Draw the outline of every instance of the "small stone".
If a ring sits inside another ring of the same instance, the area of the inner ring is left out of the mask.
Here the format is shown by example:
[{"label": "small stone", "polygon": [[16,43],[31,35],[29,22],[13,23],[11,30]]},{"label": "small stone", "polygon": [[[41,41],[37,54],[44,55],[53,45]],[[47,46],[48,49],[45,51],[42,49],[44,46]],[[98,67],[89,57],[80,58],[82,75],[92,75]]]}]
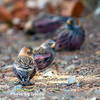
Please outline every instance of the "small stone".
[{"label": "small stone", "polygon": [[52,100],[58,100],[58,97],[56,96],[52,96]]},{"label": "small stone", "polygon": [[63,65],[67,65],[69,63],[66,61],[61,61],[62,66]]},{"label": "small stone", "polygon": [[95,42],[91,45],[95,48],[97,48],[97,43]]},{"label": "small stone", "polygon": [[15,25],[19,25],[21,20],[20,19],[16,17],[17,18],[12,19],[13,24]]},{"label": "small stone", "polygon": [[96,97],[94,97],[89,100],[100,100]]},{"label": "small stone", "polygon": [[89,68],[86,67],[82,67],[81,70],[84,71],[89,71]]},{"label": "small stone", "polygon": [[83,83],[83,81],[79,81],[77,84],[78,87],[82,87]]},{"label": "small stone", "polygon": [[71,65],[66,67],[64,72],[68,72],[72,70],[75,70],[76,68],[75,64],[73,64]]},{"label": "small stone", "polygon": [[17,85],[11,90],[14,91],[18,89],[21,89],[22,87],[22,85]]},{"label": "small stone", "polygon": [[68,79],[68,84],[72,84],[75,83],[76,79],[76,76],[74,76],[69,78]]},{"label": "small stone", "polygon": [[51,69],[48,69],[41,74],[44,76],[52,76],[52,72]]}]

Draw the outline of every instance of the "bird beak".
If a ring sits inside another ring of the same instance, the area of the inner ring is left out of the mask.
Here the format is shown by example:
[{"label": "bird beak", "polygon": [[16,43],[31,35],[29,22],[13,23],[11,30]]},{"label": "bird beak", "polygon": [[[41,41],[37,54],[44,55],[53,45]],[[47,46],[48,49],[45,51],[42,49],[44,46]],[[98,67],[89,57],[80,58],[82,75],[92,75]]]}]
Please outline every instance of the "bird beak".
[{"label": "bird beak", "polygon": [[71,25],[71,23],[68,19],[67,24],[70,25]]},{"label": "bird beak", "polygon": [[55,43],[54,42],[51,46],[51,48],[54,48],[55,47]]},{"label": "bird beak", "polygon": [[33,55],[35,52],[35,50],[33,50]]}]

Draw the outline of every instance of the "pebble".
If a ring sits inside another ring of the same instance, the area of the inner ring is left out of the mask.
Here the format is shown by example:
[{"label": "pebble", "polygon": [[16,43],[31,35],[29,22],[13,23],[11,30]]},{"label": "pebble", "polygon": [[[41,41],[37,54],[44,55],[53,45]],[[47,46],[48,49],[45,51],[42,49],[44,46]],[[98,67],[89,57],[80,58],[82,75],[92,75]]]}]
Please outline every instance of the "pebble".
[{"label": "pebble", "polygon": [[69,78],[68,79],[68,84],[72,84],[75,83],[76,79],[76,76],[74,76]]},{"label": "pebble", "polygon": [[100,100],[96,97],[94,97],[89,100]]},{"label": "pebble", "polygon": [[71,70],[75,70],[76,68],[75,64],[71,64],[73,65],[70,65],[66,67],[64,72],[70,72]]},{"label": "pebble", "polygon": [[52,72],[51,69],[49,69],[45,70],[42,74],[44,76],[52,76]]},{"label": "pebble", "polygon": [[61,61],[62,66],[63,65],[67,65],[69,63],[66,61]]},{"label": "pebble", "polygon": [[82,87],[83,83],[83,81],[79,81],[77,84],[78,87]]},{"label": "pebble", "polygon": [[59,97],[55,96],[50,97],[53,99],[51,100],[58,100],[58,98]]},{"label": "pebble", "polygon": [[11,90],[14,91],[18,89],[21,89],[22,87],[22,85],[17,85]]},{"label": "pebble", "polygon": [[84,71],[89,71],[89,68],[86,67],[82,67],[81,70]]}]

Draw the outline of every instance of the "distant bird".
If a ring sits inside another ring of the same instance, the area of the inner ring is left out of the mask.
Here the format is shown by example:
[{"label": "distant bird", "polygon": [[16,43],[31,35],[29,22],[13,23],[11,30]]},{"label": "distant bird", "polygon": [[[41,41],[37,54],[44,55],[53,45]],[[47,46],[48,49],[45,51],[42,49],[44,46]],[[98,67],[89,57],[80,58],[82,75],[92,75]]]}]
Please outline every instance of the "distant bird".
[{"label": "distant bird", "polygon": [[56,49],[59,50],[73,50],[80,49],[80,48],[82,45],[85,39],[85,32],[82,27],[81,28],[80,21],[78,20],[73,19],[75,18],[68,18],[67,23],[64,24],[62,28],[58,31],[57,32],[58,35],[56,39]]},{"label": "distant bird", "polygon": [[67,19],[67,17],[58,16],[44,13],[43,14],[39,14],[39,15],[35,17],[37,18],[32,19],[27,22],[25,26],[25,30],[26,34],[31,34],[32,35],[36,33],[48,33],[53,32],[64,23]]},{"label": "distant bird", "polygon": [[54,49],[55,47],[55,41],[54,41],[50,39],[46,41],[40,46],[41,47],[35,48],[35,53],[34,54],[35,58],[34,56],[35,61],[37,64],[37,66],[38,70],[42,70],[43,69],[48,68],[48,67],[54,59],[55,55]]},{"label": "distant bird", "polygon": [[23,47],[19,53],[19,54],[16,60],[15,60],[12,69],[13,67],[13,71],[17,78],[21,81],[22,81],[22,85],[30,85],[30,81],[36,73],[36,64],[33,58],[33,49],[29,47]]}]

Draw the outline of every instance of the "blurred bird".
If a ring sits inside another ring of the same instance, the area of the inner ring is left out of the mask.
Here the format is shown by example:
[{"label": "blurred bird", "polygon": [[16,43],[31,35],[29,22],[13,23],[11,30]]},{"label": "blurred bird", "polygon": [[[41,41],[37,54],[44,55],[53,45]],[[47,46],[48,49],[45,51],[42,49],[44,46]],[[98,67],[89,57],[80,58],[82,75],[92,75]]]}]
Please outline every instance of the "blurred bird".
[{"label": "blurred bird", "polygon": [[68,18],[67,23],[65,23],[63,27],[56,33],[58,34],[59,32],[59,34],[56,39],[56,49],[59,50],[71,50],[80,49],[80,48],[82,45],[85,39],[85,32],[81,26],[81,24],[79,20],[75,20],[74,18]]},{"label": "blurred bird", "polygon": [[25,30],[26,34],[31,34],[32,35],[36,33],[49,33],[54,31],[64,23],[67,19],[67,17],[56,16],[54,15],[43,13],[44,14],[39,14],[37,17],[37,18],[29,20],[25,26]]},{"label": "blurred bird", "polygon": [[34,59],[35,57],[35,61],[37,64],[38,70],[41,70],[47,68],[51,63],[54,59],[55,55],[54,49],[55,47],[55,42],[52,40],[50,39],[46,41],[40,46],[41,47],[35,48],[34,57],[35,55]]},{"label": "blurred bird", "polygon": [[13,67],[13,71],[17,78],[21,81],[22,81],[22,85],[30,85],[30,81],[36,73],[36,64],[33,58],[33,49],[29,47],[23,47],[19,53],[19,54],[17,58],[14,62]]}]

